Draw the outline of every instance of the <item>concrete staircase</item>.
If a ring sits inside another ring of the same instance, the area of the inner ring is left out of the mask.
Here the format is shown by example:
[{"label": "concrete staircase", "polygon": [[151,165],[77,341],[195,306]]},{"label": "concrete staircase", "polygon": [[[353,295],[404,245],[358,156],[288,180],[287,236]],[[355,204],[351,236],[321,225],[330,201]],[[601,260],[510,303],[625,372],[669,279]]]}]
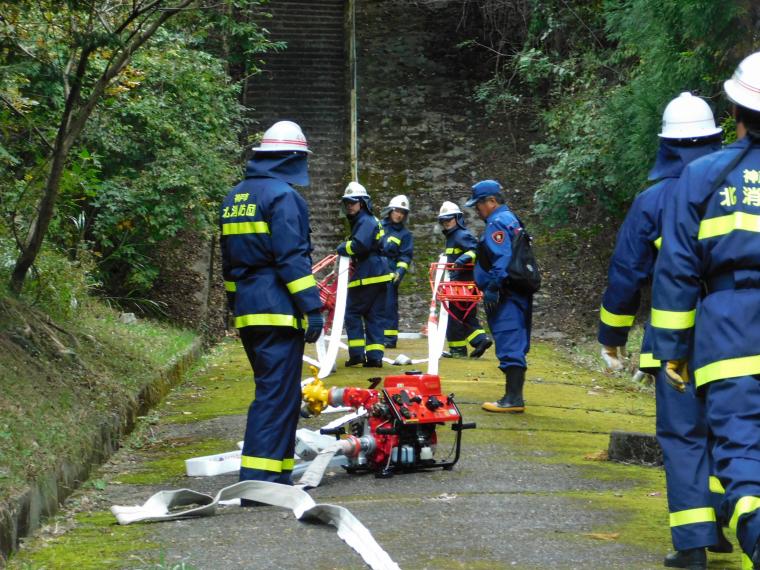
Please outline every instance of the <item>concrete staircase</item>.
[{"label": "concrete staircase", "polygon": [[345,31],[346,5],[345,0],[272,0],[264,7],[274,18],[259,23],[270,31],[272,40],[288,42],[283,52],[267,54],[263,73],[251,78],[244,89],[243,104],[251,109],[249,117],[254,123],[248,127],[249,132],[262,131],[278,120],[293,120],[301,126],[314,154],[310,156],[311,186],[301,190],[310,208],[315,261],[333,250],[343,235],[343,217],[340,212],[339,199],[350,172],[348,161],[348,66]]}]

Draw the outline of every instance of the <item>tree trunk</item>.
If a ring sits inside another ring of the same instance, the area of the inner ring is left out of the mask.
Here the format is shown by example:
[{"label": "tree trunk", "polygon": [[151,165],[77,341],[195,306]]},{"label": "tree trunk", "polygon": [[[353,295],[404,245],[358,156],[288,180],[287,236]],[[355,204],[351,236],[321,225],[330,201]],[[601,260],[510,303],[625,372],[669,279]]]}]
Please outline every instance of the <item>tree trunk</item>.
[{"label": "tree trunk", "polygon": [[70,147],[57,140],[50,172],[46,184],[44,193],[39,205],[37,215],[30,230],[28,238],[17,260],[12,273],[9,285],[11,293],[17,296],[21,293],[27,272],[36,259],[42,244],[52,217],[59,190],[62,175]]}]

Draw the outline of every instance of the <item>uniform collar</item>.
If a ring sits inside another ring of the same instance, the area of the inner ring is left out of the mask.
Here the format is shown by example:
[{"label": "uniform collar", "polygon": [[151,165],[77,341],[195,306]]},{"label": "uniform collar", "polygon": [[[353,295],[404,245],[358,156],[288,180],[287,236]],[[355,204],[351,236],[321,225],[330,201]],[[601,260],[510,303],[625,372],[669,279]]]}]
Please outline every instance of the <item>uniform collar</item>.
[{"label": "uniform collar", "polygon": [[490,223],[497,215],[503,212],[509,212],[509,210],[507,206],[503,204],[497,207],[486,219],[486,223]]},{"label": "uniform collar", "polygon": [[688,145],[690,146],[677,145],[665,140],[661,140],[654,166],[650,171],[648,177],[648,181],[656,181],[665,178],[674,178],[679,176],[687,164],[696,159],[720,149],[720,141],[716,139],[701,145]]},{"label": "uniform collar", "polygon": [[289,184],[294,184],[300,186],[308,186],[310,182],[307,165],[307,157],[305,153],[294,152],[288,153],[259,153],[254,154],[253,158],[247,163],[246,178],[261,177],[267,177],[279,179]]}]

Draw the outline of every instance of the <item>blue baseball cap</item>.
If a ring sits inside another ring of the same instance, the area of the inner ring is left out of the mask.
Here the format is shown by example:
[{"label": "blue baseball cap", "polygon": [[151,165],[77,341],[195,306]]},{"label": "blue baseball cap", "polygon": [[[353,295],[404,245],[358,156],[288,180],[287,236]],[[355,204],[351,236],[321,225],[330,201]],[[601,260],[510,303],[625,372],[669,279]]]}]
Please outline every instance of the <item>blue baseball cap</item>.
[{"label": "blue baseball cap", "polygon": [[485,180],[479,182],[472,186],[472,196],[465,204],[466,207],[472,207],[480,200],[487,197],[499,194],[503,188],[500,183],[494,180]]}]

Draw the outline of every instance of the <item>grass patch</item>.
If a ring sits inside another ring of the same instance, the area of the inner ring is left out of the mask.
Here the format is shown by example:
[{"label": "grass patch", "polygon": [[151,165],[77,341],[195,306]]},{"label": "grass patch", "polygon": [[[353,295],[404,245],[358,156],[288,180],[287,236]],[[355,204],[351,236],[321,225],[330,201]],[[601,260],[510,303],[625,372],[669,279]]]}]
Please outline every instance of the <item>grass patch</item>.
[{"label": "grass patch", "polygon": [[102,422],[138,394],[140,390],[175,358],[185,352],[196,339],[196,334],[142,319],[131,325],[119,324],[117,313],[92,300],[80,304],[74,317],[56,323],[35,309],[10,299],[0,299],[0,500],[26,487],[26,482],[50,471],[64,457],[88,456],[92,445],[92,434],[99,430]]},{"label": "grass patch", "polygon": [[160,546],[146,538],[148,529],[143,525],[118,525],[110,512],[105,511],[76,515],[73,528],[61,536],[48,540],[43,544],[35,543],[34,548],[24,549],[12,556],[8,563],[8,570],[38,570],[67,569],[92,570],[105,568],[146,567],[150,564],[161,560]]}]

